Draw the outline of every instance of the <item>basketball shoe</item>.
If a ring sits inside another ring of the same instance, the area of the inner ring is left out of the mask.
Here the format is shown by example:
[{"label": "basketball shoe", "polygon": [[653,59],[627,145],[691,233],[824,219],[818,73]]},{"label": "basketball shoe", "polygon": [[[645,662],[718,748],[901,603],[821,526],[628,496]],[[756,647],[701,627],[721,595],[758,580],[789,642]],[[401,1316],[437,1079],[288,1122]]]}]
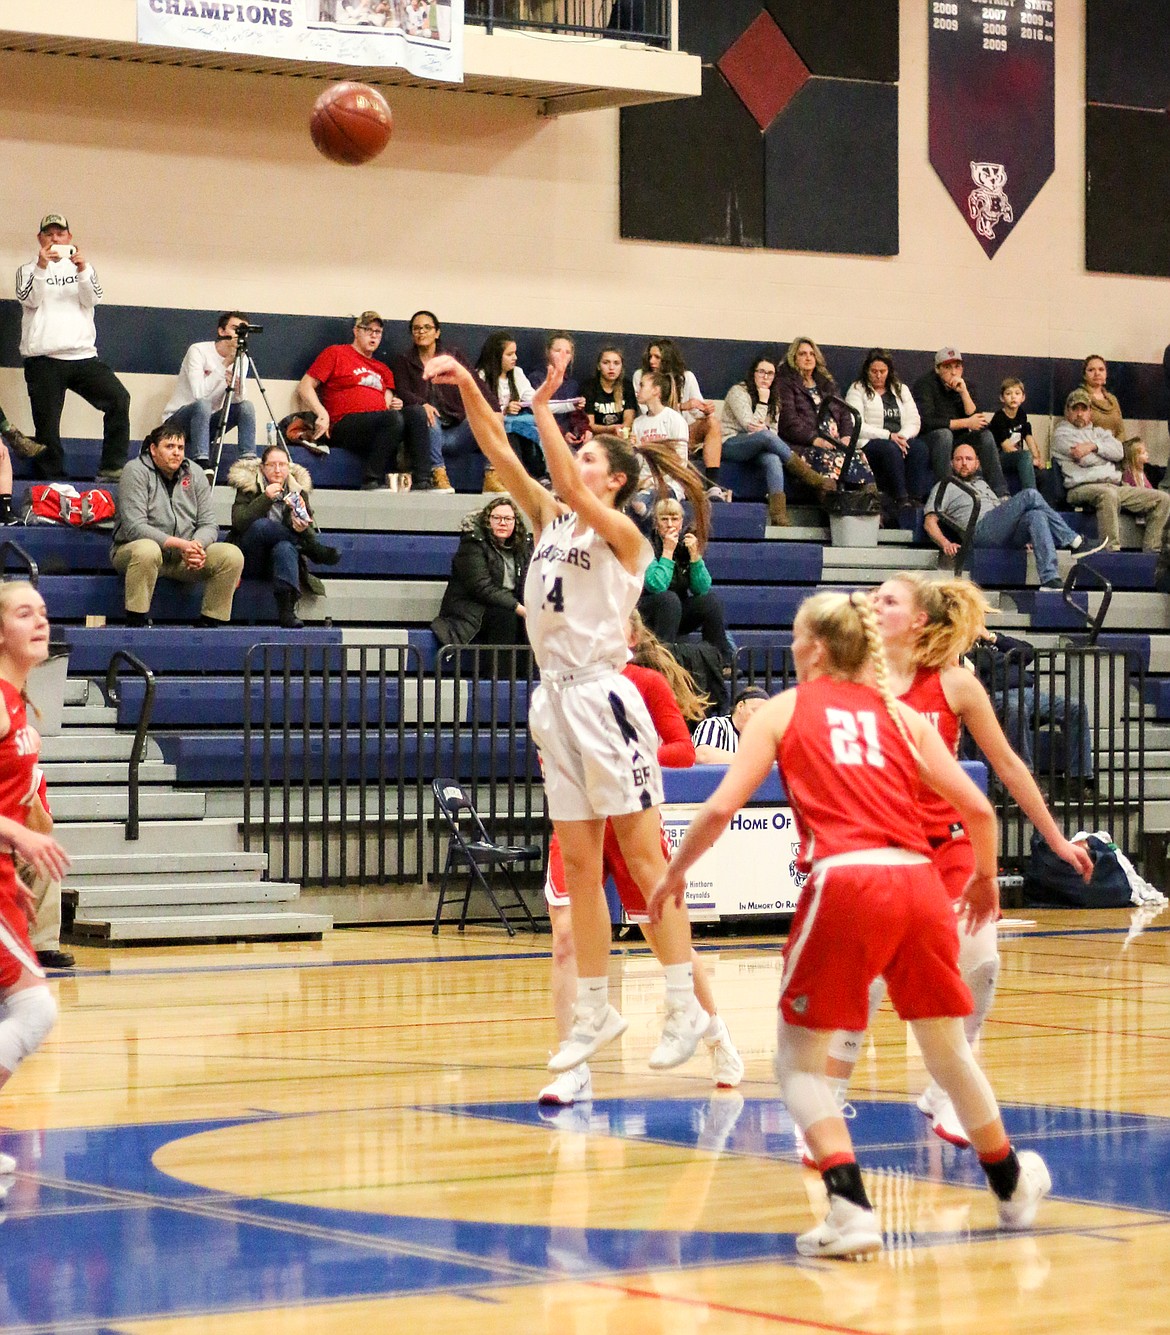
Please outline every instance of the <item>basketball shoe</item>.
[{"label": "basketball shoe", "polygon": [[1000,1227],[1011,1230],[1026,1230],[1034,1224],[1040,1201],[1051,1192],[1051,1178],[1045,1163],[1036,1151],[1024,1150],[1017,1153],[1020,1167],[1019,1181],[1010,1199],[997,1201]]},{"label": "basketball shoe", "polygon": [[591,1074],[587,1064],[583,1063],[563,1072],[541,1090],[538,1096],[538,1103],[547,1106],[570,1106],[577,1102],[587,1102],[592,1100]]},{"label": "basketball shoe", "polygon": [[587,1009],[578,1004],[575,1010],[572,1035],[549,1060],[547,1068],[555,1074],[567,1071],[585,1062],[602,1047],[625,1032],[629,1022],[609,1003],[595,1010]]},{"label": "basketball shoe", "polygon": [[710,1025],[711,1018],[692,994],[688,999],[676,1000],[668,999],[666,1005],[666,1018],[661,1039],[648,1061],[650,1068],[656,1070],[671,1069],[684,1063],[693,1055],[700,1040]]},{"label": "basketball shoe", "polygon": [[796,1246],[798,1253],[805,1256],[843,1257],[865,1255],[881,1250],[883,1241],[874,1210],[859,1206],[843,1197],[829,1194],[829,1213],[823,1222],[815,1228],[797,1237]]},{"label": "basketball shoe", "polygon": [[744,1074],[744,1063],[731,1038],[725,1023],[719,1015],[713,1017],[703,1038],[711,1053],[713,1083],[720,1088],[733,1088],[739,1084]]}]

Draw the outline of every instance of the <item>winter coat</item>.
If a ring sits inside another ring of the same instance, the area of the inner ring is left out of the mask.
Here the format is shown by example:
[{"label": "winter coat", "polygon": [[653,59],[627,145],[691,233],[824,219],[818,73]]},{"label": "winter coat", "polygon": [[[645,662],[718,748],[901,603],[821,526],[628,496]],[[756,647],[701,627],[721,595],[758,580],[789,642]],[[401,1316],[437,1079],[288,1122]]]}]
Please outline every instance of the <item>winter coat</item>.
[{"label": "winter coat", "polygon": [[516,579],[514,591],[503,588],[505,566],[503,553],[491,536],[485,511],[481,509],[467,516],[463,522],[460,542],[453,560],[450,578],[442,600],[439,614],[430,625],[441,644],[471,644],[481,627],[486,606],[495,606],[513,610],[522,600],[524,580],[533,550],[532,537],[518,514],[512,542],[516,561]]},{"label": "winter coat", "polygon": [[[254,523],[269,516],[275,502],[265,494],[267,482],[262,472],[260,456],[249,455],[238,458],[229,471],[227,481],[236,491],[231,513],[231,527],[227,539],[239,546],[243,533]],[[291,462],[286,483],[286,494],[300,495],[310,516],[313,510],[308,496],[313,488],[311,476],[301,464]],[[307,559],[302,552],[299,557],[300,583],[303,590],[323,597],[326,591],[325,585],[309,568]],[[300,535],[290,527],[289,532],[290,538],[295,544]],[[309,532],[317,531],[315,523]]]}]

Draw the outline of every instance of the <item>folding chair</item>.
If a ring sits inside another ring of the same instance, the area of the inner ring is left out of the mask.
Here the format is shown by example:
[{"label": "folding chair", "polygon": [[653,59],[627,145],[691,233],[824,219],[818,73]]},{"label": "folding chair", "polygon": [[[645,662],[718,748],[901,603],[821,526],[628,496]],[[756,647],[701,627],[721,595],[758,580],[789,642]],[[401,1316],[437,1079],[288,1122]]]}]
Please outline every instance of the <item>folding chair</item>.
[{"label": "folding chair", "polygon": [[[539,845],[519,847],[499,845],[492,841],[466,790],[453,781],[435,778],[432,785],[438,807],[447,823],[450,833],[446,860],[442,874],[432,933],[438,935],[450,874],[465,863],[468,875],[458,929],[464,931],[472,891],[477,886],[487,894],[509,936],[515,936],[515,931],[505,909],[519,909],[524,916],[520,921],[536,932],[537,924],[512,875],[512,864],[532,861],[543,856]],[[502,906],[489,877],[498,869],[502,873],[516,902]],[[473,837],[469,840],[460,825],[464,816],[468,817]],[[489,878],[484,875],[484,868],[488,868]]]}]

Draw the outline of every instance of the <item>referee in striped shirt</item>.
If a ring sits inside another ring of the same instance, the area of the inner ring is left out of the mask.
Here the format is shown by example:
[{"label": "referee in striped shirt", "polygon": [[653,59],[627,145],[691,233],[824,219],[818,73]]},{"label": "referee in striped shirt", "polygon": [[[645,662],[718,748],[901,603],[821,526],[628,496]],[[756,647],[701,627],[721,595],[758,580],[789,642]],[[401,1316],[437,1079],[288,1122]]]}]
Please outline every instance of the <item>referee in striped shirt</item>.
[{"label": "referee in striped shirt", "polygon": [[717,716],[704,720],[696,729],[692,738],[695,748],[695,764],[728,764],[738,748],[739,736],[754,712],[769,699],[767,692],[758,687],[747,687],[735,695],[730,716]]}]

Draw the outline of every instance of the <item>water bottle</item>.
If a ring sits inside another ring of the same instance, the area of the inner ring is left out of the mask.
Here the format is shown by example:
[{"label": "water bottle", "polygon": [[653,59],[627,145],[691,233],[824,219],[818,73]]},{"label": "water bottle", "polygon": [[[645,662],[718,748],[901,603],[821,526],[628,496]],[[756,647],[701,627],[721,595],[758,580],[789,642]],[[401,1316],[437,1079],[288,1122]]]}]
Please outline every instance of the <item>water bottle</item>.
[{"label": "water bottle", "polygon": [[272,447],[278,445],[278,431],[275,422],[270,420],[267,425],[267,446]]}]

